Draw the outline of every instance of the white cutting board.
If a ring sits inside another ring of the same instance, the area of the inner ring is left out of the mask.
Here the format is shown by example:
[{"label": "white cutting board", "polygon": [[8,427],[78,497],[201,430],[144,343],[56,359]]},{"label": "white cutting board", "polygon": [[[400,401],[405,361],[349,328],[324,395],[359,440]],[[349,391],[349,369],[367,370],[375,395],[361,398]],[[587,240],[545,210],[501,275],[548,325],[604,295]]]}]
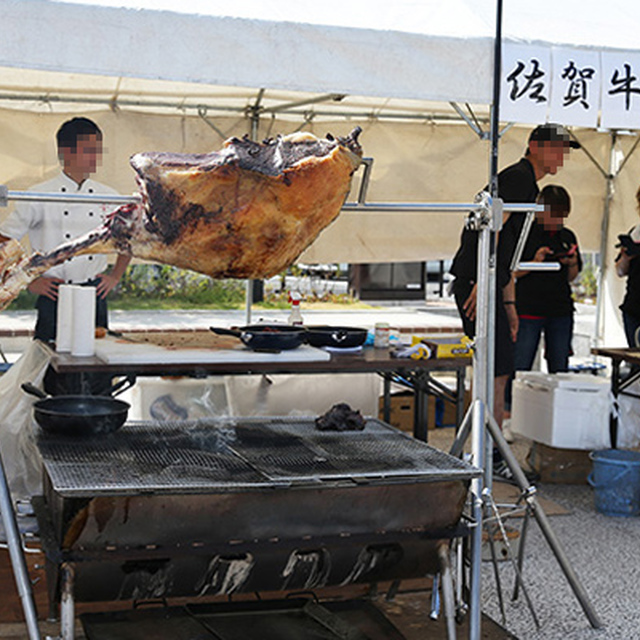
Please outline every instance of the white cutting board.
[{"label": "white cutting board", "polygon": [[144,343],[126,343],[108,336],[96,342],[95,351],[96,356],[109,364],[170,364],[227,363],[291,362],[303,362],[328,361],[331,357],[330,353],[314,347],[303,345],[295,349],[285,350],[279,353],[268,353],[256,352],[242,345],[233,349],[169,349],[156,345]]}]

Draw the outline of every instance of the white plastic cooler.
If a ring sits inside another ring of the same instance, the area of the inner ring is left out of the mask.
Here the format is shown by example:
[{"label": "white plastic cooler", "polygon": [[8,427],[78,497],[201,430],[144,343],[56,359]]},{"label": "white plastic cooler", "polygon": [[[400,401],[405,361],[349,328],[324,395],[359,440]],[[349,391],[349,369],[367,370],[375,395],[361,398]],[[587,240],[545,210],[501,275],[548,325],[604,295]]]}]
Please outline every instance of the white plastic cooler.
[{"label": "white plastic cooler", "polygon": [[540,372],[517,372],[513,386],[511,427],[513,431],[531,439],[557,448],[574,449],[601,449],[610,447],[609,423],[610,403],[610,383],[607,379],[589,375],[568,373],[548,374]]}]

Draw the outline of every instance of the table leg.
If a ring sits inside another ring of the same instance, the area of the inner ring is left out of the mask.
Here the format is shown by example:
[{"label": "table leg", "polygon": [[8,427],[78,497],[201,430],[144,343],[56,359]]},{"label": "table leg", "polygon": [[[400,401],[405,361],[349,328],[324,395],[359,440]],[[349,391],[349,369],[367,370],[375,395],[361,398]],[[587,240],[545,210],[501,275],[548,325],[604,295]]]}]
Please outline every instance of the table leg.
[{"label": "table leg", "polygon": [[459,428],[464,417],[465,384],[465,378],[466,372],[463,366],[456,371],[456,428]]},{"label": "table leg", "polygon": [[390,421],[390,409],[391,381],[389,377],[385,376],[383,378],[383,421],[388,424]]},{"label": "table leg", "polygon": [[621,361],[613,359],[612,362],[612,368],[611,387],[614,405],[612,408],[610,415],[610,434],[611,446],[614,450],[617,446],[618,416],[617,406],[618,402],[618,397],[620,390],[620,367]]},{"label": "table leg", "polygon": [[414,381],[414,437],[424,442],[428,442],[428,405],[429,395],[428,378],[424,379],[423,373],[416,373]]}]

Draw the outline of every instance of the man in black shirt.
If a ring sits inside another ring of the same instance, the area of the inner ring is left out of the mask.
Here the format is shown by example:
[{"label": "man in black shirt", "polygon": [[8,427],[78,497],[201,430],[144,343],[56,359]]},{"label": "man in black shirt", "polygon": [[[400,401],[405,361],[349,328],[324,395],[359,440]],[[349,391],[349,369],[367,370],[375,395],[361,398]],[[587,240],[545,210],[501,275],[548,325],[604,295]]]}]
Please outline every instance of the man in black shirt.
[{"label": "man in black shirt", "polygon": [[[522,224],[523,215],[504,212],[503,227],[498,236],[496,262],[497,281],[496,298],[494,393],[494,418],[502,426],[505,386],[514,369],[514,345],[518,330],[518,318],[515,305],[515,281],[509,268]],[[506,203],[534,203],[539,193],[537,182],[547,174],[554,175],[562,166],[571,148],[579,148],[579,144],[571,139],[565,129],[560,125],[549,123],[535,128],[530,135],[525,156],[518,162],[506,168],[498,174],[498,196]],[[451,272],[455,277],[453,290],[465,332],[470,337],[475,337],[475,316],[476,308],[478,232],[465,229],[462,234],[460,246],[453,260]]]}]

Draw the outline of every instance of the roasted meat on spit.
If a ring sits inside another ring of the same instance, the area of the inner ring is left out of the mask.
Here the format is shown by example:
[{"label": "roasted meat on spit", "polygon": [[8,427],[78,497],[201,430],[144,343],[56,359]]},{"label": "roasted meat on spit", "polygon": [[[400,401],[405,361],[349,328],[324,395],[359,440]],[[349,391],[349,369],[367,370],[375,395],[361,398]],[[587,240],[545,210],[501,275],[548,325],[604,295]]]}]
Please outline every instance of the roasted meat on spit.
[{"label": "roasted meat on spit", "polygon": [[139,258],[197,271],[215,278],[265,278],[273,276],[289,266],[338,215],[349,191],[352,175],[360,163],[362,152],[357,140],[360,130],[356,127],[348,137],[319,139],[310,134],[294,134],[257,143],[247,139],[230,138],[221,151],[205,154],[141,153],[130,158],[141,192],[141,203],[122,206],[109,215],[105,223],[91,232],[62,245],[47,254],[27,254],[15,240],[0,245],[0,308],[5,308],[29,283],[52,267],[76,255],[103,253],[127,253]]}]

